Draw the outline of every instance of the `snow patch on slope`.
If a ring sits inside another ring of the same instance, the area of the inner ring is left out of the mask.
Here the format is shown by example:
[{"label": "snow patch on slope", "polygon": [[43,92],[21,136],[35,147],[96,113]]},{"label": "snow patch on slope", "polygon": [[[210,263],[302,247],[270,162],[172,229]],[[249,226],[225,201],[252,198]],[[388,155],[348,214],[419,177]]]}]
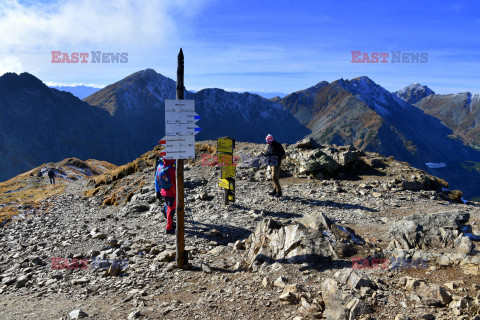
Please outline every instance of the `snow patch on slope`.
[{"label": "snow patch on slope", "polygon": [[429,162],[430,163],[425,163],[426,166],[432,169],[434,169],[446,167],[446,163],[442,162],[441,163],[437,163]]}]

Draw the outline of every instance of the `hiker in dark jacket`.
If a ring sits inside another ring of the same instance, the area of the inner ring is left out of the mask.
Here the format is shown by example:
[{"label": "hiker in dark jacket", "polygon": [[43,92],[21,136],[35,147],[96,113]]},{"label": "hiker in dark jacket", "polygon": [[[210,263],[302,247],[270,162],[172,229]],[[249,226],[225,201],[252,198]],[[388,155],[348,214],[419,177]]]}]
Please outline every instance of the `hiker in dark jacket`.
[{"label": "hiker in dark jacket", "polygon": [[277,197],[282,197],[282,192],[279,180],[279,176],[281,161],[285,154],[284,148],[282,146],[279,142],[275,141],[272,135],[268,134],[266,138],[266,142],[268,143],[268,148],[266,154],[265,153],[266,159],[266,164],[272,168],[272,176],[274,185],[274,189],[268,194]]},{"label": "hiker in dark jacket", "polygon": [[163,197],[165,201],[164,209],[163,211],[167,221],[166,226],[166,234],[175,234],[175,230],[174,226],[173,219],[175,213],[176,205],[176,171],[174,165],[176,160],[164,159],[163,165],[159,165],[157,168],[155,178],[155,183],[156,195],[159,200]]},{"label": "hiker in dark jacket", "polygon": [[55,184],[55,173],[52,167],[48,172],[48,176],[50,180],[50,184]]}]

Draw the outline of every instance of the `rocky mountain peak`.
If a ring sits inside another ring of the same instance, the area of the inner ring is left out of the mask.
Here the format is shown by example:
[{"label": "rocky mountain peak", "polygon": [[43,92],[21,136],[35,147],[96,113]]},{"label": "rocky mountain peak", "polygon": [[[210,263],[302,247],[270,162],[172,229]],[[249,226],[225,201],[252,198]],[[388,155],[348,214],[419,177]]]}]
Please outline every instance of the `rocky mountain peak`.
[{"label": "rocky mountain peak", "polygon": [[146,69],[134,73],[119,81],[99,91],[84,99],[88,103],[107,110],[112,115],[117,115],[126,117],[133,116],[139,116],[145,113],[147,109],[154,108],[159,109],[165,99],[175,99],[175,81],[158,73],[152,69]]},{"label": "rocky mountain peak", "polygon": [[364,103],[371,109],[384,118],[393,116],[391,115],[398,112],[403,112],[407,109],[413,108],[400,99],[393,95],[387,90],[366,76],[362,76],[349,80],[340,79],[334,82],[335,84],[348,91],[358,99]]},{"label": "rocky mountain peak", "polygon": [[349,80],[344,80],[342,79],[338,80],[338,84],[339,84],[345,89],[349,91],[355,95],[360,95],[364,97],[375,95],[385,95],[389,93],[387,90],[382,87],[366,76],[362,76]]},{"label": "rocky mountain peak", "polygon": [[18,74],[9,72],[1,76],[0,77],[0,92],[4,95],[10,94],[14,92],[22,91],[24,93],[31,93],[41,91],[45,92],[50,93],[51,91],[42,81],[33,75],[26,72]]},{"label": "rocky mountain peak", "polygon": [[402,99],[411,104],[415,104],[422,99],[430,95],[435,94],[435,92],[426,86],[424,86],[418,83],[414,83],[394,93],[398,96],[398,97]]}]

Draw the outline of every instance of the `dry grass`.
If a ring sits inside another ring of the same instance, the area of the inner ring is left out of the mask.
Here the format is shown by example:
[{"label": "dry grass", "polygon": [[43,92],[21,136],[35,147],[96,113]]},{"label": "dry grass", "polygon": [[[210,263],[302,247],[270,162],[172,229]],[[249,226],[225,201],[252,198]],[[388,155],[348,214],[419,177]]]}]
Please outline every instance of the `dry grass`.
[{"label": "dry grass", "polygon": [[118,180],[114,182],[109,186],[105,185],[102,185],[96,188],[85,191],[84,195],[88,197],[99,196],[102,201],[101,207],[112,206],[116,206],[120,205],[125,204],[130,201],[134,194],[147,183],[141,178],[134,181],[130,179],[123,181]]},{"label": "dry grass", "polygon": [[[152,150],[144,154],[140,157],[131,162],[121,166],[115,168],[109,171],[104,174],[91,178],[91,183],[97,188],[103,185],[108,185],[112,183],[128,176],[137,172],[141,171],[147,167],[152,167],[155,165],[156,159],[160,151],[163,150],[163,146],[158,145]],[[196,143],[195,147],[197,153],[204,153],[215,154],[217,150],[216,143]],[[186,163],[194,163],[194,160],[190,160]]]},{"label": "dry grass", "polygon": [[12,206],[8,206],[3,208],[0,210],[0,226],[2,226],[8,222],[11,218],[12,217],[18,214],[19,212],[17,209]]},{"label": "dry grass", "polygon": [[66,185],[62,184],[48,185],[48,179],[22,175],[2,183],[0,183],[0,204],[6,206],[0,209],[0,226],[11,219],[11,217],[19,213],[19,212],[16,208],[17,205],[22,204],[37,206],[46,199],[52,196],[64,193]]},{"label": "dry grass", "polygon": [[127,195],[126,202],[130,202],[132,198],[135,193],[136,188],[135,190],[131,192]]},{"label": "dry grass", "polygon": [[158,154],[163,148],[162,146],[156,146],[153,150],[148,152],[144,154],[139,158],[131,162],[124,165],[118,167],[104,174],[95,177],[91,179],[96,189],[98,186],[111,184],[111,183],[121,179],[134,173],[141,171],[147,167],[151,166],[152,168],[155,164],[155,161]]},{"label": "dry grass", "polygon": [[109,197],[110,198],[105,199],[103,203],[102,202],[102,207],[115,205],[116,207],[118,198],[116,192]]},{"label": "dry grass", "polygon": [[[127,195],[125,202],[129,202],[133,196],[136,192],[137,191],[143,187],[146,183],[143,179],[138,186],[131,192]],[[138,183],[139,181],[138,179],[134,184],[134,185]]]},{"label": "dry grass", "polygon": [[[107,169],[115,169],[117,166],[104,161],[91,160],[85,161],[75,158],[68,158],[58,163],[50,163],[44,164],[25,173],[19,175],[7,181],[0,183],[0,205],[6,206],[0,209],[0,221],[6,221],[19,212],[14,207],[19,204],[27,204],[35,206],[52,196],[65,193],[66,183],[62,183],[63,180],[57,177],[57,184],[50,185],[48,177],[38,177],[37,174],[45,167],[55,168],[64,175],[68,171],[68,178],[73,181],[87,177],[84,170],[90,171],[91,173],[96,174],[103,172]],[[92,195],[100,190],[92,190]]]},{"label": "dry grass", "polygon": [[14,178],[0,184],[0,193],[2,196],[0,199],[0,204],[25,203],[37,203],[45,199],[54,195],[63,193],[65,189],[65,185],[60,183],[53,185],[49,185],[46,178],[29,177],[30,179],[17,180]]},{"label": "dry grass", "polygon": [[96,195],[101,189],[100,185],[99,187],[92,189],[86,190],[84,193],[85,196],[87,197],[91,197]]},{"label": "dry grass", "polygon": [[[159,145],[152,150],[144,154],[140,157],[131,162],[113,169],[101,175],[91,178],[89,183],[94,188],[85,191],[84,195],[88,197],[98,196],[102,200],[102,207],[122,204],[130,201],[136,192],[144,186],[147,181],[142,178],[132,181],[128,177],[137,172],[143,171],[145,168],[154,167],[158,154],[164,147]],[[195,147],[197,155],[197,159],[192,159],[185,162],[188,164],[194,164],[196,160],[201,161],[200,153],[216,154],[217,147],[215,142],[211,143],[200,142],[202,143],[196,143]]]},{"label": "dry grass", "polygon": [[216,153],[217,149],[217,148],[216,144],[204,143],[206,144],[196,144],[196,149],[200,152],[212,154]]},{"label": "dry grass", "polygon": [[186,163],[191,165],[195,165],[201,163],[202,161],[202,154],[208,154],[215,155],[217,151],[217,147],[216,142],[212,143],[200,142],[202,143],[196,143],[195,148],[196,159],[189,159]]}]

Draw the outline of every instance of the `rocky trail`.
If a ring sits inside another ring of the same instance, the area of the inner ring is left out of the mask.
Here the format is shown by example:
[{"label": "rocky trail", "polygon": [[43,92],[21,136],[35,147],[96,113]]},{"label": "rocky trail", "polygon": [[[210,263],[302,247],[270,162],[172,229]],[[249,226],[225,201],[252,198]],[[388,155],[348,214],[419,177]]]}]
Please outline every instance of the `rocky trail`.
[{"label": "rocky trail", "polygon": [[[213,141],[199,143],[197,161],[186,164],[185,181],[187,205],[185,239],[189,265],[184,269],[177,269],[175,262],[175,236],[165,234],[165,221],[154,192],[152,163],[158,149],[146,154],[132,163],[86,180],[58,180],[65,190],[41,201],[35,211],[24,219],[7,223],[0,232],[0,319],[360,319],[480,319],[480,256],[476,248],[480,210],[477,203],[464,203],[459,192],[446,190],[446,183],[406,164],[377,154],[358,151],[351,147],[317,146],[308,139],[288,147],[281,177],[284,197],[278,199],[268,196],[271,185],[259,156],[264,146],[247,143],[237,143],[238,160],[236,184],[236,204],[223,205],[223,192],[218,187],[219,166],[215,165]],[[20,213],[27,210],[17,203],[16,208]]]}]

